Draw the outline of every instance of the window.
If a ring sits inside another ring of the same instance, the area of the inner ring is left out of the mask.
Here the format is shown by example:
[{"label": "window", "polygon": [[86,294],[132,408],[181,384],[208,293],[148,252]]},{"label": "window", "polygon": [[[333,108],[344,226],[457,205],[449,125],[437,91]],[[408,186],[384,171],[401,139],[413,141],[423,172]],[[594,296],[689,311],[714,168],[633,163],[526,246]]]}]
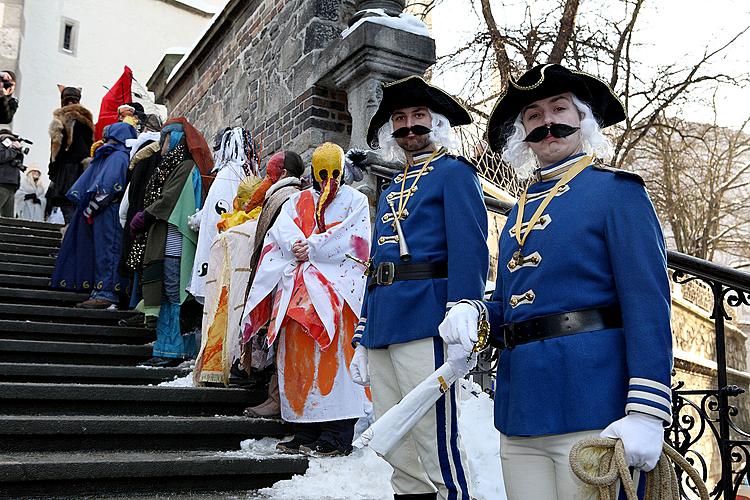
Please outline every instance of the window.
[{"label": "window", "polygon": [[62,18],[61,23],[59,47],[59,50],[63,53],[74,56],[76,53],[76,49],[78,33],[78,22],[67,18]]},{"label": "window", "polygon": [[73,25],[65,23],[63,39],[63,48],[64,50],[72,52],[72,43]]}]

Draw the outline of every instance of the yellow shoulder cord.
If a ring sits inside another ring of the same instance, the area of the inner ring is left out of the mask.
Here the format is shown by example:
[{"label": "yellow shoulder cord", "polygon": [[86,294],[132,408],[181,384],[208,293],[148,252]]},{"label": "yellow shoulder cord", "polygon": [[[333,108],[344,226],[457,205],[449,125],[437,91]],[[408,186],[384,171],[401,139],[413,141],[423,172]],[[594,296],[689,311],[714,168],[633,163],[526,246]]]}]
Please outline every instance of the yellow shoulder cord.
[{"label": "yellow shoulder cord", "polygon": [[402,216],[409,200],[414,191],[413,190],[419,180],[437,154],[442,150],[438,149],[432,153],[432,154],[422,167],[410,187],[405,194],[405,184],[409,167],[408,164],[404,172],[401,187],[398,213],[397,213],[399,220],[402,220]]},{"label": "yellow shoulder cord", "polygon": [[542,215],[544,211],[558,192],[568,183],[586,168],[590,165],[593,159],[589,156],[583,156],[564,174],[547,194],[529,221],[525,232],[522,231],[524,210],[527,197],[527,189],[525,189],[518,201],[518,210],[515,225],[515,237],[519,245],[519,249],[516,253],[520,256],[521,251],[529,234]]}]

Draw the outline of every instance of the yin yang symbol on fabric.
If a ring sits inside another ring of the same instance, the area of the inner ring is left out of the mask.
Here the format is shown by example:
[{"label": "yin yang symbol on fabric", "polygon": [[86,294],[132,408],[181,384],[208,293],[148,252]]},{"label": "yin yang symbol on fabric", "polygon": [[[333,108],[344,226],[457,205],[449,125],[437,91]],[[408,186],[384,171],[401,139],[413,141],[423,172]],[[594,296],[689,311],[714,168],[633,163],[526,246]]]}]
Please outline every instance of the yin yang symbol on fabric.
[{"label": "yin yang symbol on fabric", "polygon": [[232,207],[230,203],[223,199],[219,199],[221,200],[218,200],[214,207],[217,214],[221,215],[230,211]]}]

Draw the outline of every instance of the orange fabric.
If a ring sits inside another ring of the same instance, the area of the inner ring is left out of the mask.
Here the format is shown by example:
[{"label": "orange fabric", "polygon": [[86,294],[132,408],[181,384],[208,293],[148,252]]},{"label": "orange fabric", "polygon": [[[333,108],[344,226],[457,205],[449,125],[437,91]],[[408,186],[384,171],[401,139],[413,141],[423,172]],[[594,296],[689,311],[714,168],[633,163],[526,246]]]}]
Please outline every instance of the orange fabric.
[{"label": "orange fabric", "polygon": [[[357,316],[346,303],[343,308],[343,315],[339,317],[338,330],[331,345],[326,349],[320,349],[313,338],[308,334],[305,327],[292,318],[286,320],[284,326],[285,357],[284,362],[284,394],[294,412],[299,416],[303,415],[306,402],[315,385],[323,396],[329,395],[334,386],[339,367],[338,354],[343,349],[347,365],[347,371],[354,352],[351,343],[358,320]],[[370,391],[366,389],[366,396],[371,400]],[[320,352],[319,358],[316,362],[316,351]]]},{"label": "orange fabric", "polygon": [[286,322],[285,331],[284,387],[284,393],[292,410],[299,416],[303,415],[306,401],[312,389],[315,377],[315,355],[316,345],[313,339],[304,332],[302,326],[295,321],[291,320]]},{"label": "orange fabric", "polygon": [[312,192],[308,190],[302,192],[295,207],[297,215],[294,220],[305,236],[306,238],[313,234],[316,226],[315,217],[315,204]]},{"label": "orange fabric", "polygon": [[224,335],[217,335],[215,331],[226,332],[228,319],[228,287],[224,286],[221,290],[218,306],[214,319],[208,331],[208,342],[198,363],[201,363],[201,372],[214,372],[223,373],[223,362],[222,357],[224,340]]},{"label": "orange fabric", "polygon": [[286,316],[299,324],[304,332],[315,340],[322,347],[327,347],[328,343],[328,338],[326,334],[325,329],[311,301],[299,267],[295,275],[295,281],[294,290],[288,307]]},{"label": "orange fabric", "polygon": [[184,117],[176,117],[168,120],[164,123],[164,127],[174,122],[182,125],[188,149],[193,160],[197,165],[201,175],[204,199],[213,180],[211,173],[214,166],[214,162],[212,152],[201,133]]},{"label": "orange fabric", "polygon": [[252,195],[250,199],[242,208],[242,210],[248,212],[258,207],[262,206],[265,198],[265,195],[268,190],[275,182],[267,176],[260,184]]},{"label": "orange fabric", "polygon": [[[245,326],[242,336],[242,344],[248,342],[250,338],[257,334],[260,329],[271,320],[273,305],[271,294],[262,301],[250,312],[248,321]],[[262,249],[258,266],[260,266],[264,258],[274,247],[274,243],[269,243]],[[280,291],[276,296],[280,296]]]}]

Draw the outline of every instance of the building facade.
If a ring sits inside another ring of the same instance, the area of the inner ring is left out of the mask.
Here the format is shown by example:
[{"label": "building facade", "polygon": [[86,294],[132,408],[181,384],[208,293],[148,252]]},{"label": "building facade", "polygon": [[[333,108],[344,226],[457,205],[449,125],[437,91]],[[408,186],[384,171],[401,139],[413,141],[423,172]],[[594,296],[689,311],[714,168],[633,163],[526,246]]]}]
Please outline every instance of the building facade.
[{"label": "building facade", "polygon": [[187,47],[202,32],[226,0],[59,0],[0,0],[0,18],[3,24],[0,30],[0,68],[16,71],[18,82],[16,92],[20,104],[13,123],[13,131],[35,142],[26,160],[26,165],[36,165],[46,172],[49,156],[48,128],[53,110],[60,106],[58,84],[82,88],[82,104],[91,110],[96,120],[102,97],[121,74],[125,65],[132,69],[135,77],[145,88],[145,82],[169,47]]}]

